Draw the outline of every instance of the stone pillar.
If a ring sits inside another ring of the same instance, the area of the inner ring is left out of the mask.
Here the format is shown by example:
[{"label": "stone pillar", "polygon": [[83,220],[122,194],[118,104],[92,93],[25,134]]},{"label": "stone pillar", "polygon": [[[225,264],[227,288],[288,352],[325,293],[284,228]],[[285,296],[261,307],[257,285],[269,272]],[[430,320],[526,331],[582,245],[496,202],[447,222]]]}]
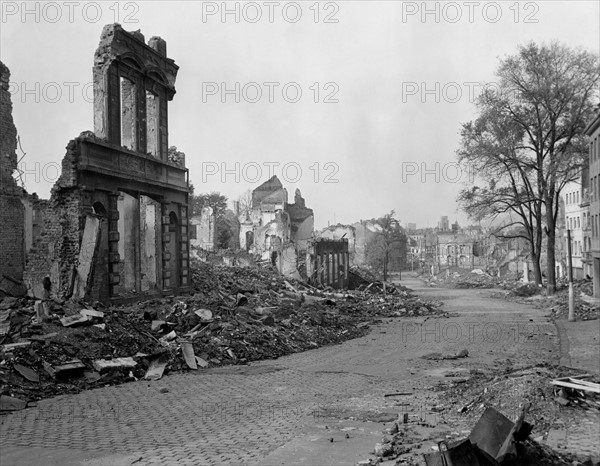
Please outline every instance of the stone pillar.
[{"label": "stone pillar", "polygon": [[188,238],[189,240],[188,229],[188,207],[183,205],[180,208],[180,258],[180,264],[181,270],[180,272],[181,282],[180,286],[185,287],[189,286],[189,245]]},{"label": "stone pillar", "polygon": [[322,284],[322,278],[321,280],[322,274],[321,268],[322,264],[322,258],[320,254],[315,254],[315,259],[316,263],[315,270],[315,282],[318,286]]},{"label": "stone pillar", "polygon": [[119,238],[118,223],[119,217],[118,204],[119,192],[111,192],[108,196],[109,201],[108,210],[108,234],[109,256],[109,289],[110,297],[118,296],[121,292],[120,281],[120,265],[119,244],[120,236]]},{"label": "stone pillar", "polygon": [[600,300],[600,258],[596,257],[593,257],[593,297]]},{"label": "stone pillar", "polygon": [[170,236],[169,229],[170,221],[168,205],[163,203],[162,206],[162,243],[163,271],[162,275],[163,283],[163,289],[165,290],[171,288],[171,254],[169,250]]}]

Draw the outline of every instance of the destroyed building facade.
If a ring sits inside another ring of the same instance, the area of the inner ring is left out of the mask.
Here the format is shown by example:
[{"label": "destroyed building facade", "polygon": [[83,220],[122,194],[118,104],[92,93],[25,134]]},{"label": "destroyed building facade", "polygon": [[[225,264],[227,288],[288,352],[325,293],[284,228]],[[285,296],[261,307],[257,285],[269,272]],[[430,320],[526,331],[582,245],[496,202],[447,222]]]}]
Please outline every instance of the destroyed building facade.
[{"label": "destroyed building facade", "polygon": [[12,103],[9,88],[10,70],[0,61],[0,130],[1,134],[0,143],[0,288],[8,292],[12,289],[15,283],[21,281],[25,264],[24,247],[24,208],[21,202],[23,191],[18,185],[13,176],[18,166],[17,145],[17,130],[12,119]]},{"label": "destroyed building facade", "polygon": [[285,275],[300,278],[305,270],[299,271],[299,258],[305,256],[309,243],[313,236],[314,224],[314,215],[312,209],[306,207],[305,201],[299,190],[295,190],[294,203],[288,203],[288,193],[276,175],[252,191],[252,207],[246,212],[241,213],[239,217],[240,225],[239,239],[241,248],[260,257],[264,261],[269,261]]},{"label": "destroyed building facade", "polygon": [[170,160],[168,149],[168,102],[173,99],[178,66],[167,56],[166,41],[154,36],[146,43],[141,31],[127,32],[118,24],[104,26],[94,58],[93,74],[94,86],[94,132],[87,131],[69,142],[66,154],[62,161],[62,174],[54,186],[44,220],[28,255],[24,279],[32,295],[42,298],[44,278],[49,277],[49,293],[51,297],[84,299],[92,301],[118,301],[142,295],[157,296],[185,291],[189,288],[188,209],[189,184],[187,171],[181,158]]},{"label": "destroyed building facade", "polygon": [[315,286],[322,287],[331,287],[335,289],[343,289],[348,288],[349,270],[350,266],[349,247],[349,240],[345,238],[336,239],[324,238],[317,238],[309,242],[309,247],[306,253],[306,271],[309,282]]}]

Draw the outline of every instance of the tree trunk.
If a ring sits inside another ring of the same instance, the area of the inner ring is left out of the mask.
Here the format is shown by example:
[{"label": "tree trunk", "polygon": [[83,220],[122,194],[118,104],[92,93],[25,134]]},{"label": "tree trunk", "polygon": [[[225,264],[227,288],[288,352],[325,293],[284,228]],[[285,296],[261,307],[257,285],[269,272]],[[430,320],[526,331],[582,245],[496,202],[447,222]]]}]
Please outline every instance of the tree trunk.
[{"label": "tree trunk", "polygon": [[387,275],[388,259],[388,255],[387,251],[385,252],[384,252],[383,271],[383,281],[386,282],[387,280]]},{"label": "tree trunk", "polygon": [[533,271],[535,284],[538,286],[542,284],[542,275],[540,262],[540,258],[538,254],[532,254]]},{"label": "tree trunk", "polygon": [[556,234],[554,225],[548,224],[547,235],[547,295],[550,296],[554,294],[556,290],[555,252],[555,248]]}]

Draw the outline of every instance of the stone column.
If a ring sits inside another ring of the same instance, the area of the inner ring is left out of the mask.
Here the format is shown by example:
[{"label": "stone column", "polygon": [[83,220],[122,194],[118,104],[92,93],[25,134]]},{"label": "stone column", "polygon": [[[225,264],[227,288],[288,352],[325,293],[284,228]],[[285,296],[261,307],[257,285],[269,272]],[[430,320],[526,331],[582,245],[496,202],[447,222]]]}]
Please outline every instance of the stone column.
[{"label": "stone column", "polygon": [[169,250],[170,236],[169,230],[170,224],[170,220],[168,206],[167,204],[162,204],[162,245],[163,271],[162,275],[163,283],[163,290],[169,289],[171,286],[171,254]]},{"label": "stone column", "polygon": [[188,238],[189,240],[188,229],[188,207],[183,205],[180,208],[180,258],[181,273],[180,271],[181,281],[181,286],[185,287],[189,286],[189,245]]},{"label": "stone column", "polygon": [[118,223],[119,217],[118,204],[119,192],[112,192],[108,194],[109,203],[108,208],[108,233],[109,261],[109,289],[110,297],[118,296],[121,292],[120,281],[120,265],[119,244],[120,236],[119,238]]}]

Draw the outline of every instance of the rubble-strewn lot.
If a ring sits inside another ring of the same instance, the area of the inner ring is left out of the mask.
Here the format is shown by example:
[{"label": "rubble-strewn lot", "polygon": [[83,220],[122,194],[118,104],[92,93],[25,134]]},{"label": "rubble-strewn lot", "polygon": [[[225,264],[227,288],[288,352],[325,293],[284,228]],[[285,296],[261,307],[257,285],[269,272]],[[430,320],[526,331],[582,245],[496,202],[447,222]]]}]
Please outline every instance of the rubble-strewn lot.
[{"label": "rubble-strewn lot", "polygon": [[514,273],[507,274],[501,277],[494,276],[487,273],[480,269],[467,270],[463,269],[457,269],[453,271],[443,271],[436,275],[431,276],[425,275],[421,277],[431,286],[442,286],[454,288],[499,288],[510,289],[519,284],[518,279],[518,275]]},{"label": "rubble-strewn lot", "polygon": [[[600,377],[587,375],[578,370],[546,364],[516,367],[509,359],[501,366],[493,369],[462,371],[455,373],[447,373],[448,381],[443,381],[433,388],[438,394],[438,403],[416,423],[408,424],[401,416],[383,431],[382,441],[376,445],[374,451],[375,459],[365,460],[364,466],[382,463],[400,465],[426,465],[424,458],[417,452],[426,440],[445,441],[451,446],[457,445],[469,438],[473,443],[485,433],[486,438],[494,441],[475,447],[467,443],[468,451],[484,448],[491,451],[499,448],[508,437],[513,445],[510,455],[501,460],[460,463],[469,464],[514,466],[561,465],[598,465],[583,454],[579,456],[563,451],[555,451],[546,444],[550,430],[581,424],[584,417],[597,420],[600,413],[600,395],[597,391]],[[499,424],[503,418],[506,426],[521,415],[526,424],[514,438]],[[566,388],[564,384],[573,386],[581,380],[588,384],[580,389]],[[489,426],[497,425],[486,430],[479,422],[486,418]],[[563,381],[564,386],[552,384]],[[447,431],[441,426],[452,426]],[[491,410],[495,415],[489,416]],[[434,454],[429,450],[428,455]]]},{"label": "rubble-strewn lot", "polygon": [[197,261],[193,266],[195,293],[185,296],[155,299],[125,306],[93,307],[78,303],[37,302],[24,298],[5,298],[0,304],[0,378],[3,410],[20,409],[27,402],[62,394],[144,378],[154,381],[170,371],[200,370],[204,367],[235,364],[277,357],[355,338],[367,334],[369,325],[381,317],[397,317],[423,315],[446,315],[438,303],[426,303],[405,289],[389,285],[385,298],[379,285],[362,286],[362,290],[340,293],[319,291],[297,282],[286,281],[273,270],[256,268],[216,267]]},{"label": "rubble-strewn lot", "polygon": [[[524,283],[520,281],[518,275],[513,273],[498,277],[487,274],[479,269],[473,271],[465,270],[450,272],[443,272],[433,277],[421,276],[430,286],[440,286],[454,288],[496,288],[504,290],[496,295],[505,299],[528,304],[532,304],[550,311],[553,319],[566,319],[568,315],[568,283],[564,279],[557,281],[557,290],[554,296],[546,296],[546,287],[539,287],[532,283]],[[582,295],[593,296],[593,285],[591,279],[574,280],[575,320],[591,320],[600,318],[600,307],[591,305],[583,299]]]}]

